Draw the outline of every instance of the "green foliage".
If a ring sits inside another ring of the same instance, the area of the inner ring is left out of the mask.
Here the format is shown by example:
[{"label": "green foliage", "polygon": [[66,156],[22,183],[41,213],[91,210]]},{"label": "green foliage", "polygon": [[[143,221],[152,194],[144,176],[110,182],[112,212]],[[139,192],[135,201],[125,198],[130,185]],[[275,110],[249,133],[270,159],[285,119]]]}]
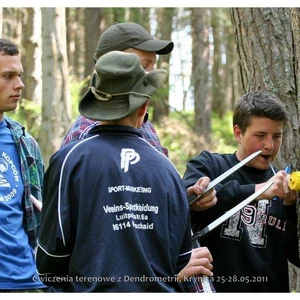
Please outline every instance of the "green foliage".
[{"label": "green foliage", "polygon": [[82,93],[83,90],[86,91],[90,78],[85,79],[87,80],[83,80],[79,82],[74,80],[71,80],[70,86],[72,103],[72,121],[76,121],[75,120],[79,114],[78,107],[78,106]]},{"label": "green foliage", "polygon": [[36,103],[36,102],[23,98],[20,102],[16,109],[13,111],[7,112],[6,115],[23,125],[30,134],[38,140],[41,122],[41,110],[42,110],[41,106]]},{"label": "green foliage", "polygon": [[223,118],[221,119],[214,113],[212,113],[212,133],[215,140],[216,140],[224,146],[224,151],[227,147],[234,147],[236,146],[236,142],[234,138],[232,126],[232,112],[230,111],[225,114]]},{"label": "green foliage", "polygon": [[[18,106],[16,110],[12,111],[6,113],[6,115],[25,126],[26,130],[38,141],[40,136],[40,128],[42,120],[42,107],[35,102],[27,99],[23,98]],[[71,93],[72,105],[72,122],[76,119],[79,114],[78,109],[78,104],[80,100],[81,96],[82,90],[87,88],[90,79],[88,78],[87,80],[83,80],[79,82],[71,79],[70,89]]]},{"label": "green foliage", "polygon": [[201,151],[205,150],[222,153],[229,153],[235,150],[236,146],[232,131],[231,118],[232,120],[232,113],[228,113],[225,118],[221,120],[215,115],[212,116],[212,143],[208,144],[205,142],[205,138],[196,134],[192,129],[193,120],[194,118],[193,113],[181,112],[172,112],[169,117],[164,119],[158,124],[154,124],[156,130],[163,146],[169,149],[169,157],[178,170],[181,175],[184,173],[187,161],[191,158],[197,156]]},{"label": "green foliage", "polygon": [[[12,111],[6,113],[6,115],[10,117],[24,126],[29,133],[38,141],[40,136],[40,130],[42,119],[42,107],[35,102],[27,99],[23,98],[18,106],[16,110]],[[78,104],[80,100],[82,90],[88,86],[89,79],[78,82],[74,81],[76,80],[71,80],[70,88],[71,92],[72,106],[72,121],[76,121],[75,120],[79,114],[78,109]]]}]

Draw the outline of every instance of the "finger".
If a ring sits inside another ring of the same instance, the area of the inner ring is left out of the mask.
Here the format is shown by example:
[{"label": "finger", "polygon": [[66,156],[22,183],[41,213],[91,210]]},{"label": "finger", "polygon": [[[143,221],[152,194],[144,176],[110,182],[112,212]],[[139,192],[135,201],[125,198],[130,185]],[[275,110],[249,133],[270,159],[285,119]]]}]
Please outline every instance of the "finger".
[{"label": "finger", "polygon": [[211,207],[217,204],[217,197],[212,197],[214,198],[208,198],[202,199],[196,202],[196,206],[197,205],[199,209],[206,209]]},{"label": "finger", "polygon": [[193,268],[199,268],[203,266],[204,267],[210,270],[214,269],[213,268],[213,266],[210,261],[206,258],[202,258],[200,259],[194,260],[193,263]]},{"label": "finger", "polygon": [[205,197],[206,198],[202,198],[198,201],[197,201],[198,203],[203,205],[210,202],[215,200],[216,198],[215,193],[214,193],[210,195]]},{"label": "finger", "polygon": [[210,208],[216,205],[217,204],[217,200],[215,200],[217,199],[213,200],[207,203],[203,204],[202,203],[199,207],[199,210],[202,211]]},{"label": "finger", "polygon": [[196,266],[198,267],[193,267],[193,269],[189,271],[190,276],[199,275],[205,275],[211,277],[209,276],[213,276],[213,272],[211,270],[213,269],[207,268],[204,266]]},{"label": "finger", "polygon": [[209,189],[211,190],[207,191],[201,195],[197,201],[199,204],[203,204],[212,200],[213,200],[216,195],[216,190],[214,189]]},{"label": "finger", "polygon": [[199,269],[199,273],[197,274],[200,274],[205,275],[209,277],[213,276],[213,272],[211,272],[211,269],[206,268],[202,267]]},{"label": "finger", "polygon": [[289,185],[289,181],[288,180],[284,180],[283,185],[283,192],[286,194],[288,194],[290,190]]},{"label": "finger", "polygon": [[206,176],[202,177],[196,182],[199,184],[199,185],[205,189],[208,185],[210,181],[210,178]]},{"label": "finger", "polygon": [[205,249],[201,249],[197,251],[195,251],[194,256],[195,259],[199,261],[198,262],[201,260],[207,260],[207,263],[211,263],[213,260],[212,256],[209,250],[207,248]]}]

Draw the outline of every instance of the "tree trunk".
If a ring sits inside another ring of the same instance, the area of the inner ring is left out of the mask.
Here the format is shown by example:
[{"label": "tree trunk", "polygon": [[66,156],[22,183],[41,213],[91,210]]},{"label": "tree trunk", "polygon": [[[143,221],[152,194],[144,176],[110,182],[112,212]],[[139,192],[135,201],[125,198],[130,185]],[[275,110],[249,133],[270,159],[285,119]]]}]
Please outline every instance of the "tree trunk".
[{"label": "tree trunk", "polygon": [[130,8],[129,11],[129,17],[128,19],[133,22],[137,23],[144,27],[145,29],[151,33],[150,22],[150,8],[144,8],[140,7],[138,8]]},{"label": "tree trunk", "polygon": [[[35,103],[40,106],[42,105],[42,100],[40,96],[42,89],[42,83],[41,79],[42,75],[41,56],[42,56],[41,49],[41,12],[40,8],[26,8],[26,16],[23,21],[23,32],[22,37],[23,41],[22,43],[23,47],[22,56],[22,62],[24,69],[24,74],[26,74],[23,79],[25,86],[22,92],[22,97],[26,99]],[[36,120],[34,115],[32,114],[31,110],[26,110],[25,106],[24,113],[28,128],[32,128],[36,122],[41,123],[41,120]]]},{"label": "tree trunk", "polygon": [[[161,68],[167,70],[168,74],[166,79],[161,87],[153,97],[151,103],[153,107],[153,114],[152,118],[153,122],[160,122],[161,119],[169,114],[169,82],[170,58],[170,54],[166,55],[160,55],[157,62],[157,68]],[[155,36],[157,39],[164,40],[171,40],[172,30],[172,20],[173,16],[174,8],[156,8],[157,18],[157,28]]]},{"label": "tree trunk", "polygon": [[46,168],[50,158],[60,147],[63,138],[71,123],[71,98],[69,92],[68,67],[66,41],[65,8],[42,8],[42,58],[43,80],[43,94],[42,119],[41,132],[43,132],[42,138],[40,143]]},{"label": "tree trunk", "polygon": [[238,74],[238,62],[236,53],[236,49],[234,43],[234,31],[230,17],[230,9],[225,9],[225,24],[223,29],[224,31],[224,44],[226,56],[226,63],[224,80],[225,82],[225,87],[227,95],[226,97],[228,105],[229,110],[232,111],[234,107],[235,102],[238,96],[242,93],[240,87],[240,82]]},{"label": "tree trunk", "polygon": [[84,37],[85,53],[84,59],[85,63],[84,72],[84,78],[90,79],[90,77],[93,72],[95,64],[94,59],[94,55],[99,38],[101,33],[100,28],[101,21],[102,17],[102,8],[85,8],[84,11],[85,18],[84,19],[84,23],[85,33]]},{"label": "tree trunk", "polygon": [[8,38],[18,45],[22,44],[21,43],[21,37],[20,32],[21,34],[22,30],[23,8],[5,7],[3,7],[3,15],[5,19],[5,21],[3,24],[2,33],[3,31],[3,38]]},{"label": "tree trunk", "polygon": [[199,135],[203,135],[209,144],[211,140],[211,99],[209,96],[209,72],[208,68],[209,64],[208,29],[209,20],[208,15],[208,10],[204,8],[192,8],[192,13],[191,17],[192,21],[192,65],[191,84],[193,88],[195,111],[195,132]]},{"label": "tree trunk", "polygon": [[[244,93],[257,90],[264,90],[272,93],[278,96],[280,100],[284,103],[290,115],[290,119],[285,128],[282,147],[276,163],[277,167],[283,169],[287,164],[291,165],[293,170],[300,170],[300,157],[298,149],[300,149],[299,129],[300,119],[300,104],[298,91],[300,87],[297,82],[299,74],[295,73],[295,56],[296,56],[294,38],[292,29],[291,12],[290,8],[237,8],[232,10],[232,18],[236,33],[236,40],[238,53],[240,60],[240,72],[243,90]],[[295,33],[299,35],[299,27],[295,27]],[[295,278],[291,278],[291,283],[295,282]],[[296,290],[296,286],[292,286],[292,290]],[[300,273],[298,268],[297,273],[299,278]]]},{"label": "tree trunk", "polygon": [[22,58],[23,65],[25,74],[24,79],[25,88],[22,92],[23,97],[29,100],[31,100],[41,105],[41,100],[39,96],[41,93],[41,81],[39,80],[41,77],[41,12],[40,8],[26,8],[26,18],[23,23],[23,40],[22,44],[24,48]]},{"label": "tree trunk", "polygon": [[222,35],[221,26],[222,26],[221,22],[222,18],[221,19],[222,10],[218,8],[212,8],[211,11],[211,23],[213,31],[213,54],[212,59],[213,57],[212,76],[212,110],[222,119],[225,113],[226,109],[226,104],[223,85],[224,79],[224,72],[221,72],[223,68],[222,59]]},{"label": "tree trunk", "polygon": [[[300,26],[300,9],[298,8],[291,8],[292,23],[292,27],[294,39],[295,53],[295,68],[296,86],[296,90],[297,106],[299,109],[300,105],[300,30],[299,32]],[[298,231],[299,249],[299,253],[300,251],[300,202],[298,201],[297,209],[298,217]],[[300,272],[298,271],[298,276],[295,283],[296,289],[298,291],[300,291]],[[299,138],[299,122],[298,124],[298,140]],[[297,169],[299,172],[300,168],[299,163],[297,166],[299,167]],[[299,112],[298,110],[298,120],[300,119]],[[295,268],[293,268],[294,273],[298,270],[295,271]]]},{"label": "tree trunk", "polygon": [[0,7],[0,35],[2,38],[3,30],[3,9],[4,8]]},{"label": "tree trunk", "polygon": [[84,12],[85,8],[66,8],[66,15],[67,37],[67,50],[68,60],[70,68],[70,75],[72,76],[72,80],[79,82],[85,79],[84,69],[85,57],[84,58],[85,52],[85,43],[83,43],[84,37],[84,21],[83,23],[84,16]]},{"label": "tree trunk", "polygon": [[126,8],[116,7],[114,8],[113,9],[113,16],[112,14],[113,20],[112,19],[111,23],[109,23],[107,27],[111,25],[116,22],[125,22],[129,20],[126,20],[126,12],[128,9]]}]

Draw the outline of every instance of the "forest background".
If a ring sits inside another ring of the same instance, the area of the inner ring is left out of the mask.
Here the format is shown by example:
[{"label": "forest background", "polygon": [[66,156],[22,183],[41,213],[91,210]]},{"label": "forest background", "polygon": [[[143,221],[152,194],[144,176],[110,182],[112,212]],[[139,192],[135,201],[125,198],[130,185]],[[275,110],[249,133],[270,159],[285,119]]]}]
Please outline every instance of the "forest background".
[{"label": "forest background", "polygon": [[[151,100],[150,119],[154,124],[163,145],[169,149],[169,157],[182,175],[187,160],[204,150],[224,153],[233,151],[235,147],[232,131],[231,117],[234,104],[246,91],[265,90],[277,95],[286,106],[291,116],[290,122],[286,126],[282,150],[275,164],[278,168],[283,169],[287,164],[291,165],[293,170],[300,170],[299,132],[300,116],[300,9],[283,7],[248,8],[150,7],[141,8],[103,7],[1,7],[0,12],[0,36],[12,40],[20,46],[24,71],[23,80],[25,84],[21,104],[16,111],[9,114],[21,122],[40,144],[46,168],[50,158],[60,147],[63,138],[78,114],[77,106],[80,98],[87,89],[94,65],[93,54],[100,35],[106,28],[115,22],[131,21],[141,24],[157,39],[174,40],[175,48],[171,54],[158,57],[157,68],[168,69],[168,80]],[[291,287],[293,291],[300,292],[300,270],[290,266]]]}]

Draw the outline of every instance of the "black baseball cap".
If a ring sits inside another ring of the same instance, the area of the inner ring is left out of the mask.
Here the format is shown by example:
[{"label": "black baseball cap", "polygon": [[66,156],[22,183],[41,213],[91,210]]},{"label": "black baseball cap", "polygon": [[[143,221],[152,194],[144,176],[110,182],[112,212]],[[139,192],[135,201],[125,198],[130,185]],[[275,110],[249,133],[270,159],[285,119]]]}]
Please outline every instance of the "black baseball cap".
[{"label": "black baseball cap", "polygon": [[140,25],[136,23],[130,22],[126,22],[122,23],[116,23],[111,26],[103,32],[99,39],[96,50],[94,56],[94,60],[97,61],[99,57],[108,52],[116,50],[122,51],[128,48],[134,48],[145,51],[153,51],[157,53],[155,54],[162,55],[168,54],[174,49],[174,44],[172,41],[160,40],[155,40],[145,28]]}]

